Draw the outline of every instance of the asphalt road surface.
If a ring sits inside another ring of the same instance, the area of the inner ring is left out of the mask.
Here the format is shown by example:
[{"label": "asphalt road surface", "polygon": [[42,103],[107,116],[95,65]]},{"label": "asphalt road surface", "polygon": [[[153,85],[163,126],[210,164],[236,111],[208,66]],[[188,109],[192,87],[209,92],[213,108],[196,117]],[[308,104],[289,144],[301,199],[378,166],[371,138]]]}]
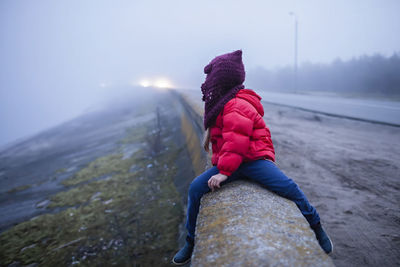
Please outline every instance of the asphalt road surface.
[{"label": "asphalt road surface", "polygon": [[349,98],[334,96],[292,94],[272,92],[258,92],[265,102],[273,103],[295,107],[311,111],[315,111],[326,114],[331,115],[381,123],[400,126],[400,102],[396,101],[390,101],[365,99]]}]

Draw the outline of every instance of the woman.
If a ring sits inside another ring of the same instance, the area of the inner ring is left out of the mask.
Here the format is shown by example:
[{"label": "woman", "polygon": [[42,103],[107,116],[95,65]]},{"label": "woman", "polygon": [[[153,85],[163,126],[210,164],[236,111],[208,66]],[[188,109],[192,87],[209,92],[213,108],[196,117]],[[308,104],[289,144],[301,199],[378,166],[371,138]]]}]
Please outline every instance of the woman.
[{"label": "woman", "polygon": [[206,193],[214,190],[227,183],[243,177],[259,182],[263,186],[279,195],[294,201],[314,231],[321,247],[327,253],[332,252],[332,243],[320,224],[320,219],[316,210],[308,201],[306,197],[295,182],[284,174],[280,170],[275,164],[275,154],[270,132],[263,119],[264,112],[260,97],[252,90],[244,89],[243,83],[245,78],[245,72],[242,60],[242,51],[238,50],[234,52],[215,57],[204,69],[207,78],[201,87],[205,103],[204,122],[206,133],[204,148],[208,152],[210,140],[212,144],[212,161],[213,167],[194,179],[189,187],[187,216],[186,227],[188,232],[185,246],[173,257],[173,263],[181,265],[186,263],[190,260],[194,245],[196,220],[198,215],[201,197]]}]

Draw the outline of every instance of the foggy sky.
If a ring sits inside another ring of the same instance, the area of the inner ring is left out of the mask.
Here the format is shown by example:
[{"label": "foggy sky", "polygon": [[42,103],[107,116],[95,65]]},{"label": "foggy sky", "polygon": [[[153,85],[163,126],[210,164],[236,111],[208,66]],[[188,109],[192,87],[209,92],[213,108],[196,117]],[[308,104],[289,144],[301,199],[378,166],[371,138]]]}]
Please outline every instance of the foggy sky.
[{"label": "foggy sky", "polygon": [[141,79],[169,78],[176,87],[198,88],[204,79],[203,68],[215,55],[239,49],[243,49],[243,59],[247,70],[260,66],[271,69],[293,63],[294,18],[288,14],[291,10],[297,14],[299,21],[299,62],[307,61],[329,63],[338,57],[345,60],[365,54],[381,53],[386,56],[400,50],[400,36],[398,32],[400,25],[400,0],[381,0],[323,1],[319,0],[287,1],[148,1],[31,1],[1,0],[0,8],[0,146],[21,137],[27,136],[78,115],[115,94],[122,93],[117,90],[120,85],[135,84]]}]

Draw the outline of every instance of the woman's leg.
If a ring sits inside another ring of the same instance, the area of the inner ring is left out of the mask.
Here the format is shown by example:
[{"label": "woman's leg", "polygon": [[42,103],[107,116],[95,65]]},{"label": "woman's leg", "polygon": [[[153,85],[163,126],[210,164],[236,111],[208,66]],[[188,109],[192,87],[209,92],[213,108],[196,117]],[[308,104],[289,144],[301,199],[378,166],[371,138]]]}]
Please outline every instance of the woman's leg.
[{"label": "woman's leg", "polygon": [[[214,175],[218,174],[219,170],[214,166],[197,177],[192,181],[189,188],[188,197],[187,217],[186,224],[187,231],[190,238],[194,239],[197,216],[199,211],[200,201],[202,196],[207,193],[211,190],[208,186],[208,180]],[[234,173],[226,180],[220,185],[223,185],[236,179],[239,177]]]},{"label": "woman's leg", "polygon": [[207,183],[211,176],[215,175],[219,172],[216,167],[212,167],[212,168],[206,171],[194,179],[191,183],[189,187],[188,196],[188,201],[186,227],[190,238],[194,239],[195,228],[197,216],[199,211],[200,200],[202,196],[206,193],[210,191]]},{"label": "woman's leg", "polygon": [[310,226],[314,226],[320,222],[320,217],[316,210],[309,202],[304,194],[295,182],[284,174],[273,162],[266,160],[259,160],[255,161],[242,164],[239,169],[239,173],[262,184],[263,186],[279,195],[291,200],[297,205],[303,215],[307,220]]},{"label": "woman's leg", "polygon": [[217,168],[213,167],[197,177],[192,181],[189,188],[188,197],[188,202],[187,215],[186,226],[188,233],[186,237],[186,241],[184,246],[176,253],[172,260],[173,263],[177,265],[181,265],[185,264],[190,261],[194,246],[194,238],[196,222],[199,209],[200,201],[201,197],[206,193],[210,191],[207,182],[211,177],[219,172]]}]

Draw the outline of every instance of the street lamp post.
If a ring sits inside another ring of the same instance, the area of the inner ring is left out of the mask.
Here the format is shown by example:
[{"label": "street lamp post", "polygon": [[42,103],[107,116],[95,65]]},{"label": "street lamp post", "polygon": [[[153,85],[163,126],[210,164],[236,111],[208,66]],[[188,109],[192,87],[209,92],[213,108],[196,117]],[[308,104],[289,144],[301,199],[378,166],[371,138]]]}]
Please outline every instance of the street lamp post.
[{"label": "street lamp post", "polygon": [[293,12],[289,12],[289,15],[294,17],[295,29],[294,48],[294,91],[296,94],[297,90],[297,79],[298,65],[297,61],[298,55],[298,20],[297,15]]}]

